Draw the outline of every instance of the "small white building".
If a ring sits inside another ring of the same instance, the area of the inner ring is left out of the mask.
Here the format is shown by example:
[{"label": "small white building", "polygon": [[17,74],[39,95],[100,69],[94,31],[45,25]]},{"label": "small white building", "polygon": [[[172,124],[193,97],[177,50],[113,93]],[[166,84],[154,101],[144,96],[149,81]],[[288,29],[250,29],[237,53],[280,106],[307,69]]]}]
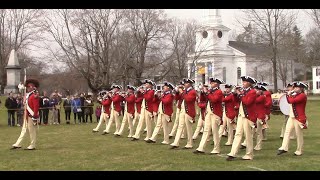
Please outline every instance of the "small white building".
[{"label": "small white building", "polygon": [[312,76],[313,84],[312,83],[313,87],[312,85],[313,89],[312,90],[313,94],[320,94],[320,66],[313,66],[312,69]]},{"label": "small white building", "polygon": [[[264,44],[257,44],[233,41],[229,41],[229,28],[223,25],[219,9],[207,9],[205,15],[202,25],[196,32],[196,39],[195,52],[188,55],[188,77],[195,80],[195,87],[197,87],[201,84],[207,84],[210,77],[215,77],[223,79],[227,83],[235,85],[241,85],[242,83],[240,76],[248,75],[262,81],[269,82],[270,84],[269,89],[274,89],[273,81],[272,64],[270,60],[270,54],[268,46]],[[288,76],[287,82],[291,82],[293,78],[289,74],[293,70],[289,69],[293,66],[288,66]],[[284,88],[284,84],[280,78],[278,78],[278,88]]]}]

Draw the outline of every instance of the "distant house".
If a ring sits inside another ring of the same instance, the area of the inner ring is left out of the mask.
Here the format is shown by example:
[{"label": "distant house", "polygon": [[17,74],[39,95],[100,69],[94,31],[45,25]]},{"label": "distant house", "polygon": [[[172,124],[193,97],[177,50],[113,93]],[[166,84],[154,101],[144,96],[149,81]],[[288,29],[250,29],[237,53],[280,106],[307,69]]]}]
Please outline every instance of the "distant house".
[{"label": "distant house", "polygon": [[313,88],[312,90],[313,94],[320,94],[320,66],[313,66],[312,69],[312,78],[313,82],[312,86]]}]

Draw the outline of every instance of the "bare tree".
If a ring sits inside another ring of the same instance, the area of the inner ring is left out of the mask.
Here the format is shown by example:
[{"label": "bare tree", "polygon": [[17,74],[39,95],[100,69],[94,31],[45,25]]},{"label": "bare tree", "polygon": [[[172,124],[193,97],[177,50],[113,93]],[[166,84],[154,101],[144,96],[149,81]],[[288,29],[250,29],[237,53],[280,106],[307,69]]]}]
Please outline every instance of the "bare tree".
[{"label": "bare tree", "polygon": [[171,24],[169,34],[170,40],[173,46],[172,50],[173,52],[173,62],[172,64],[174,68],[172,72],[177,78],[176,82],[187,76],[187,70],[188,54],[194,52],[195,43],[195,39],[194,37],[197,26],[195,22],[188,22],[186,23],[176,20]]},{"label": "bare tree", "polygon": [[287,30],[291,28],[297,18],[297,14],[290,10],[278,9],[263,9],[259,10],[253,9],[245,9],[247,10],[242,10],[245,15],[244,19],[246,24],[250,22],[261,30],[263,34],[264,41],[268,43],[272,51],[271,57],[270,59],[272,63],[273,69],[273,80],[274,88],[277,89],[277,79],[278,67],[277,63],[278,63],[277,57],[279,49],[278,50],[278,45],[281,40],[282,36]]},{"label": "bare tree", "polygon": [[135,85],[140,85],[142,76],[146,68],[146,56],[150,50],[150,43],[158,41],[164,38],[166,30],[167,25],[167,21],[166,16],[163,10],[147,9],[131,9],[126,11],[126,18],[127,28],[131,30],[134,38],[134,42],[136,46],[135,49],[136,54],[133,56],[131,66],[134,70]]},{"label": "bare tree", "polygon": [[76,69],[87,81],[89,87],[94,91],[96,91],[104,86],[109,87],[112,81],[112,74],[115,70],[112,66],[112,62],[116,61],[115,57],[116,31],[122,19],[122,10],[110,10],[106,9],[100,10],[88,10],[84,9],[82,10],[52,10],[48,11],[49,14],[43,22],[43,26],[53,39],[59,46],[57,49],[48,48],[55,59],[65,61],[70,66]]},{"label": "bare tree", "polygon": [[312,9],[304,11],[310,16],[315,24],[319,29],[320,25],[320,9]]},{"label": "bare tree", "polygon": [[18,53],[21,49],[25,51],[29,49],[39,37],[38,20],[42,13],[42,10],[30,9],[1,9],[0,12],[0,83],[3,88],[6,84],[6,72],[5,68],[8,62],[10,52],[14,48]]}]

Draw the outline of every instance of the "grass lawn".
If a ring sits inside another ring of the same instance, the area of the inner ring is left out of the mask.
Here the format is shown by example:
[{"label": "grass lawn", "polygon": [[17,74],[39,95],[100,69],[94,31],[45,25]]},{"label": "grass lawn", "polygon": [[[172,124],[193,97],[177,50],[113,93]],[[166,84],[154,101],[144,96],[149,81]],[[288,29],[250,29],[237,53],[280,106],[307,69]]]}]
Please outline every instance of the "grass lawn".
[{"label": "grass lawn", "polygon": [[[69,125],[65,124],[64,111],[61,112],[61,125],[41,126],[40,127],[37,139],[37,150],[33,151],[26,151],[22,149],[14,150],[9,150],[19,136],[21,131],[21,127],[7,127],[7,113],[4,105],[5,97],[1,97],[0,126],[0,137],[1,141],[0,146],[0,171],[32,170],[41,171],[49,170],[74,171],[92,170],[97,171],[117,171],[121,170],[136,171],[261,171],[308,171],[320,171],[320,125],[319,121],[320,113],[320,100],[310,100],[307,104],[307,115],[309,122],[309,129],[304,131],[304,154],[299,157],[293,156],[296,146],[296,140],[292,140],[289,148],[289,152],[280,156],[276,156],[277,150],[280,146],[282,141],[279,137],[284,118],[282,115],[273,115],[269,124],[270,127],[267,133],[268,140],[263,142],[263,149],[258,152],[254,152],[254,159],[251,161],[244,161],[240,158],[245,154],[245,150],[240,150],[236,161],[226,161],[226,154],[230,152],[231,146],[223,146],[227,138],[223,138],[221,144],[221,156],[209,155],[214,146],[207,143],[205,155],[196,155],[192,153],[198,146],[200,139],[196,140],[193,149],[187,150],[182,149],[186,144],[186,139],[180,140],[180,148],[176,150],[169,150],[170,146],[161,144],[163,138],[162,133],[158,136],[157,143],[153,144],[148,144],[143,141],[145,134],[141,136],[139,141],[132,142],[127,136],[127,132],[121,137],[115,137],[111,134],[102,136],[102,128],[99,133],[92,133],[92,130],[97,124],[94,116],[94,123],[84,124],[74,124]],[[30,141],[28,133],[23,143],[23,148],[27,147]],[[73,114],[71,117],[73,123]]]}]

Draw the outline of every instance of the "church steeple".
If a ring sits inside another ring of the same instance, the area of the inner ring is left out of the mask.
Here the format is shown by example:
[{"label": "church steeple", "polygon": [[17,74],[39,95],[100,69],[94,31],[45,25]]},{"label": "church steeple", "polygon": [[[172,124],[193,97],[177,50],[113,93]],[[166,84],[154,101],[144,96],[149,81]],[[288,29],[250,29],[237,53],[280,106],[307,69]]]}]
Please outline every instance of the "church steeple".
[{"label": "church steeple", "polygon": [[203,25],[204,26],[208,26],[213,27],[217,26],[222,25],[222,20],[220,12],[220,9],[205,9],[204,12]]}]

